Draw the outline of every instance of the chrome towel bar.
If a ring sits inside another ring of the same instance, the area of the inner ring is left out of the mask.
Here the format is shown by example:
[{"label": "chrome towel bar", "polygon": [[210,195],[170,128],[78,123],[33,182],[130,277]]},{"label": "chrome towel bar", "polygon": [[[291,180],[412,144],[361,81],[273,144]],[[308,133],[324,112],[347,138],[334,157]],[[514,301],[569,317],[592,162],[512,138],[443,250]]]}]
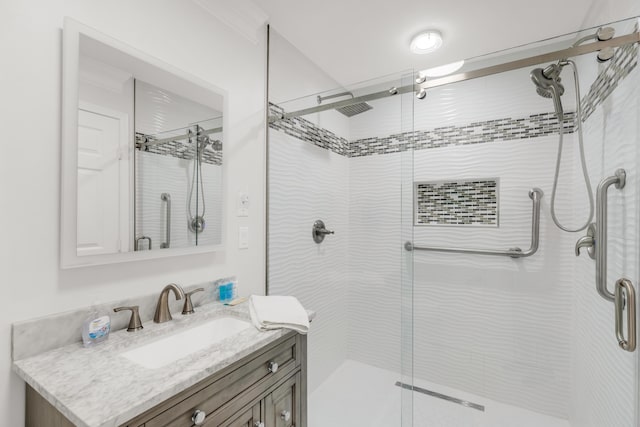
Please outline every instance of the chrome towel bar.
[{"label": "chrome towel bar", "polygon": [[511,248],[505,251],[458,248],[434,247],[428,247],[414,246],[412,242],[406,242],[404,246],[405,250],[410,251],[416,250],[421,251],[429,251],[455,253],[460,253],[484,255],[503,256],[507,256],[513,258],[522,258],[531,256],[537,252],[539,244],[540,205],[543,194],[542,190],[538,188],[532,188],[529,192],[529,196],[532,201],[532,216],[531,239],[530,249],[524,251],[517,247]]}]

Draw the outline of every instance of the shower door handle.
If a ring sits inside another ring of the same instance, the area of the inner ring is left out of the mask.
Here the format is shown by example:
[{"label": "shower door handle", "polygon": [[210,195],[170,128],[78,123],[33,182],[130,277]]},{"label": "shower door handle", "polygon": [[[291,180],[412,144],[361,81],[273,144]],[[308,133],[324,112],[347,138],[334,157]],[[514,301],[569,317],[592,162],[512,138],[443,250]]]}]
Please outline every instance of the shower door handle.
[{"label": "shower door handle", "polygon": [[166,225],[165,238],[166,238],[165,242],[161,243],[160,248],[169,248],[170,246],[171,219],[171,197],[169,193],[161,193],[161,200],[166,202]]},{"label": "shower door handle", "polygon": [[[630,280],[622,278],[616,282],[614,294],[615,296],[615,325],[616,335],[620,348],[627,351],[632,352],[636,350],[636,299],[634,286]],[[627,333],[626,338],[623,331],[624,327],[624,313],[625,305],[627,312]]]}]

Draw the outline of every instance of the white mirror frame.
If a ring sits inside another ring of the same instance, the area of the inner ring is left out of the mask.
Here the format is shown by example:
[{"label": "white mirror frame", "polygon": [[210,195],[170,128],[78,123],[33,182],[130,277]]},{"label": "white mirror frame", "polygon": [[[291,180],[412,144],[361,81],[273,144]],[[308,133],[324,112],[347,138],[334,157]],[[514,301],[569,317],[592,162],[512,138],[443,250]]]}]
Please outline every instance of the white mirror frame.
[{"label": "white mirror frame", "polygon": [[[228,93],[223,89],[131,47],[70,18],[65,17],[63,30],[62,69],[61,181],[60,264],[62,269],[126,262],[221,251],[225,249],[226,221],[225,208],[221,209],[223,217],[221,222],[222,232],[221,243],[217,245],[197,246],[185,248],[173,248],[151,251],[127,252],[112,254],[77,256],[77,224],[78,138],[78,131],[80,35],[84,35],[126,53],[179,78],[224,96],[223,107],[223,128],[228,130]],[[222,201],[226,206],[227,200],[225,188],[227,163],[223,161],[222,170],[223,180]]]}]

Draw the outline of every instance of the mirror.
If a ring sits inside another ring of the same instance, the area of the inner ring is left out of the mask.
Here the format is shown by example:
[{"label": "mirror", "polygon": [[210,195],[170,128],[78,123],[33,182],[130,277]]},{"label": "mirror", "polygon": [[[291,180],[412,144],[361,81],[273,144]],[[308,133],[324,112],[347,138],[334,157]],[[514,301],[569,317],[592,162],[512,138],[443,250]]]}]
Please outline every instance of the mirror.
[{"label": "mirror", "polygon": [[223,140],[225,95],[223,91],[67,18],[64,29],[63,74],[63,160],[62,267],[73,267],[214,250],[219,249],[223,242]]}]

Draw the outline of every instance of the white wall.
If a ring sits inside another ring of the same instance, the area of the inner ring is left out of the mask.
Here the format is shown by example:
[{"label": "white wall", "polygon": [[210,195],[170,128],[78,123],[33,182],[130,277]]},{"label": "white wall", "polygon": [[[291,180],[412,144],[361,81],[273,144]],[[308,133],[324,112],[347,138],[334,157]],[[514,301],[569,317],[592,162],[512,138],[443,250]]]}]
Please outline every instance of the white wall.
[{"label": "white wall", "polygon": [[[1,72],[2,97],[0,104],[4,150],[0,158],[0,177],[3,197],[0,219],[3,242],[0,251],[0,272],[6,304],[0,311],[0,386],[0,425],[14,427],[24,425],[24,384],[10,369],[10,326],[12,322],[89,305],[95,298],[103,301],[156,292],[170,281],[186,284],[210,280],[229,275],[238,275],[241,293],[263,293],[264,267],[264,40],[255,45],[235,33],[191,3],[177,0],[99,1],[34,0],[21,2],[3,2],[0,8],[0,49],[3,53]],[[226,207],[228,244],[225,253],[219,253],[62,271],[59,267],[61,50],[61,28],[64,16],[69,16],[229,91],[229,130],[225,133],[226,193],[229,202]],[[235,194],[246,190],[251,198],[250,218],[235,218]],[[250,249],[237,250],[237,228],[240,223],[250,227]]]},{"label": "white wall", "polygon": [[[276,29],[270,28],[269,69],[269,101],[282,107],[289,112],[316,104],[315,94],[330,91],[338,92],[342,91],[338,83],[278,33]],[[305,115],[304,118],[321,127],[329,130],[348,139],[349,119],[335,110],[330,110],[325,112]]]}]

